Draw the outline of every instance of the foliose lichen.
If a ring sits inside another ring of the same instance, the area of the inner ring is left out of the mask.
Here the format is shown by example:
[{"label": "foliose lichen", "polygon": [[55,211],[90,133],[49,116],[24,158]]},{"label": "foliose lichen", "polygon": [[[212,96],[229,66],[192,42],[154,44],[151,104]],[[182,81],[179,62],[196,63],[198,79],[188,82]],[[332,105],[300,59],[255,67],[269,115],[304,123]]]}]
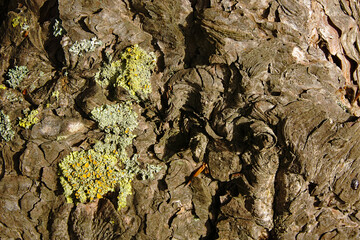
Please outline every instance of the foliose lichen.
[{"label": "foliose lichen", "polygon": [[100,129],[108,133],[120,134],[123,135],[133,131],[138,125],[136,112],[133,109],[130,102],[123,102],[117,104],[109,105],[105,105],[95,108],[91,111],[91,115],[94,120],[98,122]]},{"label": "foliose lichen", "polygon": [[120,86],[127,90],[132,96],[141,95],[145,97],[151,92],[151,85],[150,80],[151,74],[155,67],[156,63],[156,55],[152,52],[148,53],[137,45],[135,45],[125,49],[120,56],[120,60],[107,64],[99,70],[99,72],[95,76],[95,80],[98,84],[104,88],[111,86],[113,87]]},{"label": "foliose lichen", "polygon": [[79,42],[77,41],[70,47],[69,52],[74,54],[75,55],[81,56],[83,53],[84,52],[91,52],[95,51],[96,48],[102,45],[102,41],[97,39],[98,38],[94,37],[90,40],[84,39]]},{"label": "foliose lichen", "polygon": [[[128,195],[132,194],[131,182],[135,175],[140,175],[144,179],[149,179],[153,178],[155,173],[159,172],[162,167],[146,164],[145,167],[140,167],[136,153],[133,157],[129,158],[126,151],[126,147],[130,145],[135,136],[132,132],[138,126],[137,115],[132,106],[130,101],[109,105],[105,105],[95,108],[91,112],[91,118],[97,122],[100,129],[105,132],[104,140],[96,142],[92,149],[73,152],[64,158],[59,165],[61,174],[60,181],[64,189],[64,193],[68,202],[72,202],[75,199],[80,202],[85,202],[90,201],[95,198],[100,198],[109,191],[114,191],[119,188],[118,201],[118,210],[126,206],[126,199]],[[150,79],[151,73],[155,66],[156,59],[153,53],[148,54],[136,45],[127,49],[120,55],[120,60],[106,64],[96,75],[94,80],[104,88],[109,86],[113,87],[120,86],[128,90],[132,96],[140,95],[145,96],[151,92]],[[84,46],[88,43],[73,45],[69,51],[80,55],[82,50],[90,51],[94,48]],[[94,42],[92,46],[97,45]]]},{"label": "foliose lichen", "polygon": [[15,66],[14,68],[10,69],[9,70],[6,75],[7,77],[7,78],[6,82],[9,87],[15,88],[19,86],[19,85],[27,75],[29,71],[27,67],[25,66]]},{"label": "foliose lichen", "polygon": [[14,17],[11,21],[12,23],[12,27],[14,27],[14,28],[18,26],[20,23],[21,17],[19,16]]},{"label": "foliose lichen", "polygon": [[93,119],[97,121],[100,129],[106,132],[104,141],[98,141],[94,146],[94,148],[86,151],[74,152],[65,157],[59,165],[61,173],[60,181],[64,189],[64,193],[68,202],[72,202],[74,198],[80,202],[85,202],[90,201],[95,198],[100,198],[109,191],[115,191],[115,187],[119,187],[118,204],[118,208],[120,209],[126,206],[126,198],[131,192],[131,182],[134,176],[134,173],[127,171],[123,163],[129,160],[125,148],[131,143],[134,136],[132,132],[137,126],[137,115],[133,110],[129,102],[111,105],[105,105],[94,109],[91,113]]},{"label": "foliose lichen", "polygon": [[5,94],[6,100],[10,102],[8,103],[19,102],[19,103],[23,102],[23,98],[18,94],[17,94],[13,91],[6,91]]},{"label": "foliose lichen", "polygon": [[12,128],[9,116],[4,113],[3,110],[0,110],[0,134],[1,138],[5,140],[6,141],[11,141],[13,138],[15,134],[15,133]]},{"label": "foliose lichen", "polygon": [[28,25],[26,17],[18,16],[17,16],[13,18],[11,22],[12,23],[12,27],[14,27],[14,28],[20,25],[21,29],[24,31],[28,30],[29,29],[29,25]]},{"label": "foliose lichen", "polygon": [[[120,190],[125,196],[125,200],[127,195],[131,194],[131,186],[130,184],[133,176],[120,168],[118,163],[122,161],[118,157],[117,152],[110,154],[99,152],[91,149],[87,151],[75,151],[66,156],[59,165],[63,175],[60,177],[60,181],[64,189],[64,193],[68,202],[73,202],[73,199],[83,203],[96,198],[102,198],[104,194],[108,193],[110,191],[115,191],[116,186],[120,186]],[[118,205],[124,206],[124,202]]]},{"label": "foliose lichen", "polygon": [[116,80],[120,75],[122,72],[121,61],[113,61],[112,63],[106,64],[97,72],[95,76],[95,80],[101,87],[105,88],[109,86],[110,86],[114,87]]},{"label": "foliose lichen", "polygon": [[73,202],[73,199],[83,203],[94,199],[103,197],[107,192],[119,189],[118,200],[118,210],[126,206],[126,197],[132,193],[131,182],[135,175],[141,175],[143,179],[153,178],[155,174],[162,168],[156,166],[148,165],[144,168],[141,168],[137,160],[136,154],[131,158],[129,158],[126,151],[126,147],[130,145],[135,135],[131,132],[138,126],[137,115],[133,109],[130,102],[123,102],[118,104],[108,105],[104,105],[96,108],[91,112],[91,116],[98,124],[99,128],[105,132],[105,138],[94,145],[93,149],[73,152],[64,158],[59,165],[61,174],[60,181],[64,189],[64,193],[68,202]]},{"label": "foliose lichen", "polygon": [[53,28],[53,35],[54,37],[58,37],[61,36],[65,34],[65,31],[61,24],[61,22],[59,20],[55,19],[55,21],[52,30]]},{"label": "foliose lichen", "polygon": [[124,164],[124,168],[126,171],[135,175],[140,175],[143,181],[144,180],[149,179],[153,179],[156,173],[158,173],[162,168],[162,166],[159,166],[148,164],[145,165],[145,168],[140,167],[140,163],[137,161],[138,157],[138,156],[136,153],[131,159],[127,158],[125,159]]},{"label": "foliose lichen", "polygon": [[35,124],[39,122],[39,118],[37,117],[38,113],[39,113],[37,109],[33,110],[29,112],[29,109],[27,109],[23,111],[23,112],[25,116],[24,118],[19,117],[19,126],[24,127],[22,128],[28,129],[34,125]]}]

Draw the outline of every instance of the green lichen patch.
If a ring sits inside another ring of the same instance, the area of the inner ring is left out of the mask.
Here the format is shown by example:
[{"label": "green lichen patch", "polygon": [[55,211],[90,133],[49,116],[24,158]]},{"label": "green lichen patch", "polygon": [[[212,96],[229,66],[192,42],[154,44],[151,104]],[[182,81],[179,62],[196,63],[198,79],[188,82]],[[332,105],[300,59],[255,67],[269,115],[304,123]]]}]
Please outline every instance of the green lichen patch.
[{"label": "green lichen patch", "polygon": [[138,126],[137,115],[133,109],[130,102],[124,102],[120,103],[111,105],[104,105],[93,109],[91,113],[91,118],[98,122],[98,127],[106,133],[104,140],[95,144],[94,148],[108,153],[115,150],[119,152],[124,152],[126,147],[131,144],[133,139],[135,136],[132,132]]},{"label": "green lichen patch", "polygon": [[156,58],[153,52],[148,53],[137,45],[135,45],[125,49],[120,56],[120,60],[113,62],[104,66],[95,76],[95,80],[100,86],[105,87],[111,86],[115,87],[120,86],[127,90],[132,96],[136,96],[138,94],[145,97],[151,92],[151,85],[150,80],[151,74],[155,67],[156,63]]},{"label": "green lichen patch", "polygon": [[134,174],[135,175],[140,175],[143,181],[144,180],[149,179],[153,179],[156,173],[158,173],[162,168],[162,166],[158,166],[149,164],[146,164],[145,168],[141,168],[139,162],[137,161],[138,157],[138,155],[136,154],[130,159],[126,158],[124,162],[124,169],[130,173]]},{"label": "green lichen patch", "polygon": [[13,138],[15,134],[15,133],[12,128],[9,116],[5,114],[1,109],[0,112],[0,134],[1,138],[5,140],[6,141],[11,141]]},{"label": "green lichen patch", "polygon": [[112,133],[117,134],[124,135],[128,134],[134,130],[138,125],[136,112],[134,112],[130,102],[123,102],[125,103],[120,103],[112,105],[105,105],[92,109],[91,114],[93,119],[98,122],[100,129],[108,133]]},{"label": "green lichen patch", "polygon": [[18,87],[23,80],[27,75],[29,71],[27,67],[25,66],[15,66],[14,68],[10,69],[9,70],[6,75],[7,77],[6,83],[9,87],[14,88]]},{"label": "green lichen patch", "polygon": [[28,129],[34,125],[35,124],[39,122],[39,118],[37,116],[39,112],[37,111],[39,110],[32,110],[29,114],[29,111],[28,110],[24,110],[24,113],[25,117],[23,118],[20,117],[19,120],[19,126],[24,127],[22,128]]},{"label": "green lichen patch", "polygon": [[116,151],[111,154],[104,153],[91,149],[87,151],[75,151],[66,156],[59,165],[62,176],[60,177],[60,181],[64,189],[64,193],[68,202],[73,202],[74,198],[76,201],[84,203],[92,200],[96,198],[102,198],[104,194],[108,193],[110,191],[114,191],[117,186],[120,188],[122,202],[119,202],[119,207],[126,205],[126,196],[131,194],[131,181],[134,176],[125,171],[120,168],[122,160]]},{"label": "green lichen patch", "polygon": [[95,80],[101,87],[105,88],[109,86],[114,86],[115,83],[117,78],[121,75],[122,72],[121,61],[114,61],[110,63],[105,65],[97,72],[95,76]]}]

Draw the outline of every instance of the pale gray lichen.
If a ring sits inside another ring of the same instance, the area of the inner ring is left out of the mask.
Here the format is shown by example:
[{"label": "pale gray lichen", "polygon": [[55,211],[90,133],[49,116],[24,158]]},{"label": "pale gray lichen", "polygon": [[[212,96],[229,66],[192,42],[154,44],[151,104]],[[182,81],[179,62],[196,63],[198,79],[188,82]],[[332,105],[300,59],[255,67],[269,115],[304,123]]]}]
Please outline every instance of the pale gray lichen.
[{"label": "pale gray lichen", "polygon": [[98,122],[99,128],[107,133],[104,139],[104,145],[96,146],[100,144],[95,145],[96,148],[106,148],[106,152],[112,151],[116,149],[124,149],[131,144],[133,139],[135,136],[132,132],[138,125],[136,112],[133,110],[130,102],[125,102],[111,105],[105,105],[95,108],[91,112],[91,118]]},{"label": "pale gray lichen", "polygon": [[6,82],[9,87],[15,88],[19,86],[19,85],[27,75],[29,71],[27,67],[25,66],[15,66],[15,67],[9,70],[6,75],[7,77],[7,78]]},{"label": "pale gray lichen", "polygon": [[153,179],[155,174],[159,172],[162,168],[162,166],[160,166],[148,164],[145,165],[145,168],[141,167],[140,166],[139,162],[137,160],[139,155],[135,154],[134,155],[131,159],[128,158],[124,159],[124,167],[126,171],[132,174],[136,175],[140,175],[143,181],[144,180],[149,179]]},{"label": "pale gray lichen", "polygon": [[62,23],[58,20],[56,18],[53,26],[53,35],[54,37],[58,37],[64,35],[65,33],[65,31],[61,24]]},{"label": "pale gray lichen", "polygon": [[133,111],[130,101],[111,105],[105,105],[95,108],[91,112],[91,118],[98,122],[100,129],[108,133],[111,133],[123,135],[127,134],[131,132],[136,128],[138,124],[137,119],[137,115],[135,111]]},{"label": "pale gray lichen", "polygon": [[12,128],[9,116],[5,114],[1,109],[0,112],[0,136],[6,141],[11,141],[13,138],[15,134],[15,133]]},{"label": "pale gray lichen", "polygon": [[21,102],[19,103],[23,102],[23,99],[21,95],[17,94],[13,91],[7,91],[5,92],[6,100],[9,101],[10,103],[17,102]]},{"label": "pale gray lichen", "polygon": [[96,48],[102,45],[102,41],[97,39],[98,38],[94,37],[90,40],[84,39],[79,42],[77,41],[70,47],[69,52],[75,54],[73,55],[78,55],[80,56],[84,53],[82,52],[91,52],[95,51]]}]

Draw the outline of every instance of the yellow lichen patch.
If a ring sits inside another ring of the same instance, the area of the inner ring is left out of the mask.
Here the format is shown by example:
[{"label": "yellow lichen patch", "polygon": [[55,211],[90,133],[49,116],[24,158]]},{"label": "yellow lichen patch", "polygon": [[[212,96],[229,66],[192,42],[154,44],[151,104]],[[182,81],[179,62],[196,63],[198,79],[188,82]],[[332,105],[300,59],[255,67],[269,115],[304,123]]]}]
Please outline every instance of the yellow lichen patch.
[{"label": "yellow lichen patch", "polygon": [[[129,173],[128,175],[124,176],[118,166],[119,159],[113,153],[109,154],[92,150],[86,151],[72,152],[61,161],[59,165],[62,175],[60,179],[64,189],[64,193],[68,202],[72,202],[72,196],[79,202],[85,202],[90,201],[96,198],[100,198],[109,191],[115,191],[116,184],[114,184],[114,179],[118,180],[120,183],[122,178],[133,178],[133,174]],[[122,190],[122,185],[118,185]]]},{"label": "yellow lichen patch", "polygon": [[96,82],[103,87],[107,87],[112,84],[114,86],[120,86],[127,90],[131,95],[135,97],[139,95],[146,97],[151,91],[150,82],[151,72],[155,69],[156,58],[153,52],[148,53],[137,45],[135,45],[125,49],[120,56],[120,60],[113,62],[110,64],[106,65],[96,74],[95,79]]},{"label": "yellow lichen patch", "polygon": [[39,112],[37,111],[39,110],[32,110],[30,113],[26,111],[24,111],[25,117],[23,118],[19,118],[19,126],[23,127],[24,128],[28,129],[34,125],[35,124],[39,122],[39,118],[37,116]]}]

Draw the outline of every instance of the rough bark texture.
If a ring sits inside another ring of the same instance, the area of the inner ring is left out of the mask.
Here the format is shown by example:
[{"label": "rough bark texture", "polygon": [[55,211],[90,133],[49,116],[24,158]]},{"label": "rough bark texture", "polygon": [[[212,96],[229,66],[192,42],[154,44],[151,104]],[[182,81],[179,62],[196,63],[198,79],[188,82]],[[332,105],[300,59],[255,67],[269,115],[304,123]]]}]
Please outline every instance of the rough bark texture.
[{"label": "rough bark texture", "polygon": [[[0,108],[9,115],[16,134],[13,141],[0,141],[0,239],[263,239],[360,239],[360,188],[360,151],[357,147],[360,137],[359,88],[360,37],[359,33],[360,5],[358,1],[334,0],[265,0],[261,1],[171,0],[93,0],[39,0],[22,2],[1,0],[0,5],[1,22],[0,51],[0,82],[5,83],[7,70],[17,65],[26,65],[30,72],[17,89],[0,89]],[[71,151],[89,148],[101,135],[88,114],[96,106],[127,97],[118,92],[115,98],[95,85],[94,76],[107,56],[117,57],[124,48],[136,44],[158,56],[156,69],[152,76],[152,93],[147,100],[138,103],[139,122],[132,150],[140,156],[139,161],[164,166],[153,180],[133,180],[133,194],[127,198],[127,208],[117,211],[113,194],[86,204],[67,204],[58,177],[58,163]],[[96,37],[104,43],[94,51],[73,57],[68,50],[73,42]],[[25,107],[41,109],[40,121],[30,129],[22,129],[16,123]],[[12,18],[25,16],[30,27],[26,33],[12,26]],[[60,19],[66,34],[61,37],[52,36],[54,19]],[[185,185],[190,175],[205,162],[208,172],[192,178],[190,185]],[[60,92],[56,99],[50,94],[54,91]]]}]

